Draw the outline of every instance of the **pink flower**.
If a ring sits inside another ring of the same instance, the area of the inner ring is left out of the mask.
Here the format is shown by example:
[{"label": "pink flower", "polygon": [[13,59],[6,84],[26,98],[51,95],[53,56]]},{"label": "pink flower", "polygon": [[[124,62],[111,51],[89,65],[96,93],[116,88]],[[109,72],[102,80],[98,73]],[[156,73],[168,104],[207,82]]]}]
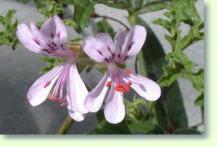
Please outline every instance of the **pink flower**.
[{"label": "pink flower", "polygon": [[82,80],[77,70],[75,62],[77,56],[75,52],[67,48],[67,31],[65,26],[61,19],[57,16],[53,16],[46,21],[42,26],[40,31],[32,21],[29,26],[25,24],[18,25],[16,34],[21,43],[28,49],[33,52],[43,55],[51,56],[65,59],[63,63],[55,67],[51,70],[36,80],[29,90],[27,94],[27,98],[32,106],[36,106],[44,102],[47,98],[53,101],[59,102],[61,106],[67,105],[68,111],[70,116],[75,120],[80,121],[84,119],[84,115],[87,111],[84,106],[84,101],[86,96],[88,92],[85,85]]},{"label": "pink flower", "polygon": [[[117,64],[123,64],[129,59],[137,54],[141,49],[145,41],[146,37],[146,31],[144,27],[137,25],[132,27],[130,31],[122,31],[116,34],[113,42],[112,38],[108,34],[104,33],[97,34],[95,37],[87,37],[83,44],[83,49],[86,54],[93,59],[98,62],[107,64],[108,71],[97,85],[87,96],[85,101],[85,105],[89,112],[97,112],[103,104],[105,98],[104,114],[107,121],[114,124],[121,122],[125,116],[125,107],[123,99],[123,94],[129,92],[130,88],[133,88],[139,95],[147,100],[151,101],[155,101],[159,98],[161,94],[161,90],[157,83],[145,77],[139,75],[133,74],[127,70],[122,69],[117,66]],[[110,86],[110,90],[106,99],[105,96]]]}]

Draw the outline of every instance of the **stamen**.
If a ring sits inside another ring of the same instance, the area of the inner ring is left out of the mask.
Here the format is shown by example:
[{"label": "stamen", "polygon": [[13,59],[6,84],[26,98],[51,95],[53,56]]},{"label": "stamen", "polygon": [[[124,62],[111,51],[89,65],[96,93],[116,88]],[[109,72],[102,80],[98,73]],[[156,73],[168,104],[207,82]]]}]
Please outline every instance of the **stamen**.
[{"label": "stamen", "polygon": [[50,96],[52,95],[48,96],[48,100],[52,101],[53,102],[57,102],[58,100],[58,98],[54,96]]},{"label": "stamen", "polygon": [[111,81],[108,81],[106,84],[107,87],[111,87],[112,83]]},{"label": "stamen", "polygon": [[49,81],[45,83],[44,88],[45,88],[50,85],[51,81]]},{"label": "stamen", "polygon": [[128,93],[130,90],[130,84],[132,84],[128,82],[127,84],[117,83],[116,87],[115,85],[115,90],[119,92]]}]

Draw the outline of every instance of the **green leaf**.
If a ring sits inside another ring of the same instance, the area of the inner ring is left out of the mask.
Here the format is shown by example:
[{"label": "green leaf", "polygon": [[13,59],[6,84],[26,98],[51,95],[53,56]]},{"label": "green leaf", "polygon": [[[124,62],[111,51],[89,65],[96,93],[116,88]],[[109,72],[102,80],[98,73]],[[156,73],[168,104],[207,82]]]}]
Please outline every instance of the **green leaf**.
[{"label": "green leaf", "polygon": [[196,99],[194,102],[195,106],[198,106],[203,107],[204,105],[204,93],[201,93]]},{"label": "green leaf", "polygon": [[[195,101],[195,105],[199,106],[203,106],[204,100],[203,101],[204,89],[204,73],[203,69],[196,70],[196,65],[187,57],[183,51],[184,50],[191,45],[196,42],[203,39],[204,35],[203,28],[205,26],[197,12],[195,5],[196,0],[181,0],[179,1],[175,1],[171,6],[167,8],[168,10],[164,15],[168,18],[160,18],[154,21],[154,23],[160,25],[165,28],[169,32],[165,36],[166,40],[170,43],[172,52],[168,54],[166,59],[166,63],[163,67],[163,73],[159,81],[162,86],[169,86],[175,82],[179,77],[183,77],[191,81],[194,87],[199,93],[199,97]],[[180,27],[184,23],[190,27],[189,31],[184,35],[182,35]]]},{"label": "green leaf", "polygon": [[75,11],[74,14],[74,19],[77,24],[75,29],[79,32],[80,32],[86,27],[89,25],[90,21],[91,14],[93,13],[94,9],[94,2],[91,0],[79,1],[81,0],[74,0],[71,2],[73,2]]},{"label": "green leaf", "polygon": [[[195,42],[199,41],[199,40],[203,39],[204,33],[202,32],[201,31],[203,27],[203,23],[200,18],[197,12],[195,5],[195,0],[179,0],[181,1],[176,1],[172,3],[171,3],[170,7],[167,7],[168,11],[163,14],[168,18],[160,18],[154,21],[154,23],[160,25],[166,29],[169,33],[171,35],[166,35],[166,38],[171,45],[173,51],[178,50],[183,50]],[[184,23],[190,26],[191,28],[185,36],[182,36],[180,27],[182,23]],[[182,11],[185,10],[187,11]]]},{"label": "green leaf", "polygon": [[64,7],[62,1],[58,0],[33,0],[39,12],[46,16],[46,17],[50,17],[54,15],[58,15],[62,17],[63,17],[64,13]]},{"label": "green leaf", "polygon": [[127,111],[126,115],[125,120],[129,129],[131,133],[136,134],[150,134],[155,132],[156,133],[163,133],[161,129],[158,127],[157,122],[157,121],[153,112],[153,108],[154,102],[146,102],[142,99],[137,97],[137,95],[135,95],[132,102],[127,100],[125,101],[126,105],[126,109]]},{"label": "green leaf", "polygon": [[193,72],[189,74],[190,73],[186,73],[184,76],[185,78],[189,79],[192,83],[195,89],[200,92],[204,92],[204,70],[202,69],[198,70],[197,72]]},{"label": "green leaf", "polygon": [[4,30],[0,31],[0,46],[3,45],[9,45],[13,48],[11,49],[15,49],[18,43],[18,40],[16,36],[16,31],[18,22],[16,19],[14,22],[13,17],[15,13],[15,10],[9,10],[5,16],[0,15],[0,23],[3,27],[3,29]]},{"label": "green leaf", "polygon": [[194,66],[193,62],[189,60],[187,56],[181,51],[176,51],[178,52],[170,53],[167,55],[166,56],[167,63],[163,68],[163,74],[160,79],[159,82],[162,86],[169,86],[174,82],[180,77],[185,75],[186,74],[192,73],[193,69],[194,71]]},{"label": "green leaf", "polygon": [[74,28],[75,27],[77,26],[76,22],[74,20],[70,19],[64,19],[64,23],[69,26]]}]

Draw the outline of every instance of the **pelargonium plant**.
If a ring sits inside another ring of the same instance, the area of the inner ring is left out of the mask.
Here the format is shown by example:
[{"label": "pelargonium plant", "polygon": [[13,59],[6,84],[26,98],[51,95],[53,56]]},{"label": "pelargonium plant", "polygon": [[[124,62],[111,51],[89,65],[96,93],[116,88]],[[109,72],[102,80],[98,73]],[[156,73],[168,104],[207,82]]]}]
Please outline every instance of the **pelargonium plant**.
[{"label": "pelargonium plant", "polygon": [[[96,127],[89,132],[84,132],[90,134],[197,134],[201,133],[198,129],[203,123],[203,119],[200,124],[193,126],[189,126],[185,108],[183,102],[186,98],[182,97],[177,79],[184,78],[190,81],[197,92],[197,96],[194,100],[194,106],[200,108],[203,115],[204,105],[204,86],[203,82],[204,70],[196,65],[186,54],[184,50],[194,43],[204,39],[203,22],[198,14],[195,4],[196,0],[126,0],[121,1],[117,0],[87,0],[83,1],[75,0],[50,0],[46,1],[30,0],[17,0],[26,4],[32,1],[35,5],[38,11],[48,19],[42,22],[33,19],[28,23],[13,21],[14,10],[9,10],[5,16],[0,16],[0,23],[5,28],[0,34],[0,45],[10,45],[14,50],[19,43],[25,48],[34,53],[44,56],[43,60],[48,66],[42,69],[44,73],[30,87],[26,96],[29,104],[35,107],[48,100],[59,104],[59,107],[66,108],[68,113],[65,119],[56,133],[63,134],[68,133],[75,121],[78,123],[86,121],[86,117],[90,115],[96,115],[97,119]],[[146,22],[140,17],[142,14],[155,12],[160,10],[164,16],[160,16],[154,19],[153,24],[162,26],[166,31],[165,38],[170,45],[170,52],[165,54],[157,34],[155,34]],[[101,14],[96,11],[96,6],[100,4],[107,7],[120,9],[128,12],[127,20],[128,24],[123,22],[117,18]],[[86,81],[83,77],[85,76],[91,79],[90,71],[94,72],[100,76],[94,86]],[[191,28],[183,36],[181,26],[183,23]],[[78,38],[68,35],[67,30],[73,29],[79,36]],[[122,28],[115,31],[115,26],[111,25],[111,22],[117,22]],[[68,11],[71,5],[74,7],[73,11]],[[92,29],[93,34],[85,28]]]}]

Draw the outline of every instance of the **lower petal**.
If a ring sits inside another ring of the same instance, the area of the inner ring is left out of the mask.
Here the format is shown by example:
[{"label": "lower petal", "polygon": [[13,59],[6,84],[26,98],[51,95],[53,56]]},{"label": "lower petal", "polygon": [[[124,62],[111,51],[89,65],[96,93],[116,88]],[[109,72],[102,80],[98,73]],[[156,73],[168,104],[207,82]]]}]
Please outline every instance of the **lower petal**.
[{"label": "lower petal", "polygon": [[85,97],[87,96],[88,92],[88,91],[86,87],[79,74],[75,64],[72,64],[70,68],[68,84],[67,88],[70,98],[71,96],[72,101],[73,102],[71,102],[78,111],[82,113],[87,113],[87,111],[85,107],[84,106]]},{"label": "lower petal", "polygon": [[124,119],[125,115],[125,106],[123,100],[123,94],[124,93],[115,91],[114,84],[113,84],[106,102],[104,110],[104,114],[106,119],[109,123],[115,124],[119,123]]},{"label": "lower petal", "polygon": [[139,75],[135,75],[131,74],[129,79],[132,83],[131,87],[142,97],[150,101],[154,101],[158,99],[159,98],[161,94],[161,90],[158,84],[150,79],[149,79],[145,77],[143,77]]},{"label": "lower petal", "polygon": [[108,74],[106,74],[100,81],[96,86],[87,96],[85,102],[85,107],[86,107],[88,111],[93,112],[97,112],[100,108],[101,107],[105,96],[108,89],[107,85],[106,87],[106,83],[108,80]]},{"label": "lower petal", "polygon": [[78,121],[83,121],[84,119],[84,114],[83,114],[76,110],[76,109],[73,105],[72,100],[70,96],[66,96],[67,103],[67,107],[69,115],[73,120]]},{"label": "lower petal", "polygon": [[30,88],[28,91],[27,96],[27,98],[29,102],[32,106],[36,106],[40,104],[47,99],[47,97],[51,89],[58,78],[61,72],[62,68],[62,66],[58,66],[54,68],[47,73],[42,76],[34,82],[34,83]]}]

